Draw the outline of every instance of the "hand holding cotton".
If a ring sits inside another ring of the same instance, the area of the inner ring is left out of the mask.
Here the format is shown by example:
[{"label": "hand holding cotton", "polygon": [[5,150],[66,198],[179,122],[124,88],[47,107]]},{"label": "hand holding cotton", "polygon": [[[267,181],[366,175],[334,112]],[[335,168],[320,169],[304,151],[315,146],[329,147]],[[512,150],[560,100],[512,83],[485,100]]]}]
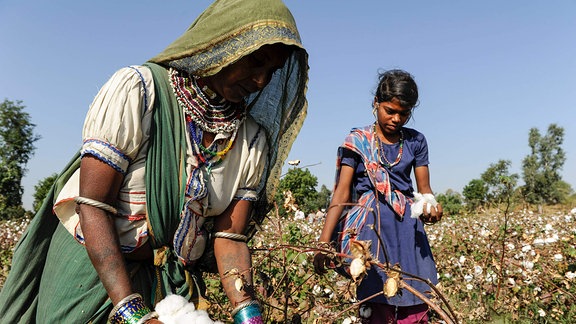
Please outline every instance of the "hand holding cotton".
[{"label": "hand holding cotton", "polygon": [[433,206],[435,209],[438,204],[433,194],[425,193],[427,194],[421,194],[417,192],[414,192],[414,201],[411,207],[411,218],[417,218],[424,213],[423,209],[426,202],[427,208],[426,212],[429,214]]}]

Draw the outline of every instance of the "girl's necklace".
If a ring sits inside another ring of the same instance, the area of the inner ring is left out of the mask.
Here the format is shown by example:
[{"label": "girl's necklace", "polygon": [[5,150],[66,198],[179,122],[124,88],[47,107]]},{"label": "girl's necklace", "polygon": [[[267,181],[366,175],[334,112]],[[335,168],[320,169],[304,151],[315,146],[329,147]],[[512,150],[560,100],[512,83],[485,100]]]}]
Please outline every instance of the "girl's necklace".
[{"label": "girl's necklace", "polygon": [[374,134],[376,138],[378,143],[378,147],[380,162],[382,164],[387,168],[391,168],[396,165],[401,161],[403,152],[403,146],[404,138],[403,131],[404,130],[400,129],[399,150],[398,154],[394,162],[391,162],[387,159],[384,148],[384,143],[381,141],[376,132],[376,124],[374,124]]}]

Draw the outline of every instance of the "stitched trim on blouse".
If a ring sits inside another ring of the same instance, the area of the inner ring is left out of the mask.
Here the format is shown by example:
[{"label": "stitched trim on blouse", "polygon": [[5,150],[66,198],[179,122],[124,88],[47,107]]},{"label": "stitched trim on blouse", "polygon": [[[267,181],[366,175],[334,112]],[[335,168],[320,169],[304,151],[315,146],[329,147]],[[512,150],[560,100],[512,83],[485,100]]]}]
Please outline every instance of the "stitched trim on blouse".
[{"label": "stitched trim on blouse", "polygon": [[88,143],[93,143],[104,146],[112,151],[116,154],[121,158],[125,160],[129,163],[131,163],[132,159],[127,155],[117,148],[108,142],[103,141],[98,139],[89,138],[83,141],[83,145],[90,144]]},{"label": "stitched trim on blouse", "polygon": [[93,150],[84,150],[81,155],[81,157],[83,157],[87,154],[89,154],[93,156],[112,167],[114,169],[119,172],[123,175],[126,175],[126,171],[112,161],[102,156],[97,152]]},{"label": "stitched trim on blouse", "polygon": [[144,108],[143,113],[146,112],[146,111],[148,107],[148,100],[147,89],[144,77],[143,76],[139,70],[135,67],[133,66],[129,66],[129,67],[137,72],[141,80],[143,87],[142,85],[144,92]]}]

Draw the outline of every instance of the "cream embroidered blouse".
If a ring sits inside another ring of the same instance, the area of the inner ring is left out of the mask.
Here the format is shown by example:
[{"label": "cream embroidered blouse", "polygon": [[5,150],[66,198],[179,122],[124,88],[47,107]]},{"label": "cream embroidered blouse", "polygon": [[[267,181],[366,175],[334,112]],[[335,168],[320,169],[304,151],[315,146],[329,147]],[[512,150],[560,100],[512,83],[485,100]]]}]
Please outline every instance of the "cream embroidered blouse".
[{"label": "cream embroidered blouse", "polygon": [[[139,248],[148,238],[148,230],[146,214],[145,164],[149,139],[149,133],[154,107],[154,85],[150,70],[142,66],[135,66],[122,69],[115,73],[99,92],[90,107],[84,124],[82,154],[93,155],[124,175],[123,183],[118,196],[116,207],[119,213],[114,221],[119,235],[122,250],[127,253]],[[208,170],[205,165],[200,167],[200,176],[206,184],[208,195],[200,201],[190,201],[190,196],[186,197],[185,209],[182,213],[181,220],[187,218],[177,231],[183,237],[177,238],[180,247],[176,247],[177,254],[186,262],[198,259],[204,250],[205,238],[199,230],[207,217],[217,216],[222,213],[234,199],[256,200],[258,187],[266,165],[267,146],[265,133],[252,118],[248,117],[238,130],[236,141],[221,163]],[[79,242],[83,243],[83,235],[75,209],[74,197],[79,195],[79,170],[77,170],[62,189],[54,206],[54,211],[66,228]],[[187,130],[187,185],[191,185],[193,171],[198,169],[199,162],[193,152],[188,128]],[[231,134],[218,134],[214,140],[218,142],[218,150],[222,150]]]}]

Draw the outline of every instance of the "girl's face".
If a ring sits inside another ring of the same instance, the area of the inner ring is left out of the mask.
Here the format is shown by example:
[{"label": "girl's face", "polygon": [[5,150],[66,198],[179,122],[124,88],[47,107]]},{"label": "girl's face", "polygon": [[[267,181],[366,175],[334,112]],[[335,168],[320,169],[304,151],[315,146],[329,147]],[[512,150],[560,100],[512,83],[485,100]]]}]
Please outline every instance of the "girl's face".
[{"label": "girl's face", "polygon": [[400,106],[397,100],[393,99],[392,101],[386,102],[379,102],[375,101],[374,104],[376,108],[377,121],[382,133],[389,135],[393,135],[398,133],[403,125],[408,121],[411,116],[412,108],[408,107],[404,107]]},{"label": "girl's face", "polygon": [[230,102],[241,102],[243,98],[252,93],[262,90],[270,81],[273,73],[278,69],[282,68],[289,54],[289,52],[285,45],[279,44],[274,44],[270,45],[265,45],[234,63],[224,68],[218,73],[212,76],[205,77],[203,81],[209,88]]}]

